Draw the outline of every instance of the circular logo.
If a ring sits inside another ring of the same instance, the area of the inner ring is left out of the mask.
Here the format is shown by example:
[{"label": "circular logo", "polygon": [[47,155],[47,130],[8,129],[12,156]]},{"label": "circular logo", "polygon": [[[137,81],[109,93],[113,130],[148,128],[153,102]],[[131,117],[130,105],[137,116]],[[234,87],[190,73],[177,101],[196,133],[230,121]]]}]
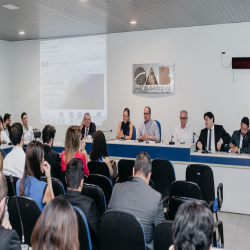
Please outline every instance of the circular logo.
[{"label": "circular logo", "polygon": [[146,79],[146,72],[144,68],[142,67],[138,67],[135,71],[134,75],[134,79],[136,83],[136,84],[141,85],[143,85],[145,83]]}]

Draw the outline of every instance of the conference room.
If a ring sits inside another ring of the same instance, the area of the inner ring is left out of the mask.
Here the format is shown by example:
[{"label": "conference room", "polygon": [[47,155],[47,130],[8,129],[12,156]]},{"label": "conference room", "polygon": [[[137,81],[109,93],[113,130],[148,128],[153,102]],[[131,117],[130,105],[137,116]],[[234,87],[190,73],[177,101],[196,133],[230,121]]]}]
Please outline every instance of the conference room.
[{"label": "conference room", "polygon": [[[124,160],[134,160],[141,151],[147,152],[153,161],[157,159],[167,159],[173,166],[175,177],[174,181],[187,181],[186,175],[187,167],[193,164],[201,164],[209,166],[213,173],[214,183],[213,187],[215,198],[219,198],[217,192],[218,185],[223,184],[223,201],[217,218],[223,222],[224,249],[249,249],[249,235],[250,219],[248,195],[250,155],[228,152],[196,152],[196,143],[201,132],[205,127],[204,113],[213,112],[215,124],[221,125],[231,137],[236,130],[241,129],[241,118],[250,116],[248,105],[249,76],[248,67],[239,67],[241,60],[249,57],[248,41],[250,22],[248,13],[250,7],[245,1],[229,2],[225,0],[219,2],[181,1],[116,1],[35,1],[31,2],[14,0],[10,1],[2,0],[0,7],[0,85],[0,115],[11,114],[11,124],[22,122],[21,115],[25,111],[28,116],[28,124],[33,128],[33,132],[41,132],[48,123],[57,129],[52,149],[59,153],[65,151],[65,137],[67,129],[72,125],[80,126],[85,113],[89,113],[96,126],[96,131],[100,130],[105,135],[109,159],[116,162],[119,176],[119,161]],[[137,140],[138,130],[145,120],[145,107],[150,107],[151,120],[159,122],[161,136],[158,142]],[[188,124],[193,131],[192,143],[182,143],[173,138],[176,126],[180,124],[180,113],[183,109],[188,112]],[[116,139],[119,123],[123,121],[124,108],[130,109],[129,120],[136,129],[136,138],[130,140]],[[168,67],[171,81],[160,85],[160,69],[164,67]],[[141,85],[137,84],[135,72],[138,67],[144,68],[146,77]],[[150,85],[154,86],[171,87],[165,91],[147,91]],[[89,158],[93,140],[87,137],[85,148]],[[14,146],[1,143],[0,148],[8,154]],[[232,63],[238,58],[238,63]]]}]

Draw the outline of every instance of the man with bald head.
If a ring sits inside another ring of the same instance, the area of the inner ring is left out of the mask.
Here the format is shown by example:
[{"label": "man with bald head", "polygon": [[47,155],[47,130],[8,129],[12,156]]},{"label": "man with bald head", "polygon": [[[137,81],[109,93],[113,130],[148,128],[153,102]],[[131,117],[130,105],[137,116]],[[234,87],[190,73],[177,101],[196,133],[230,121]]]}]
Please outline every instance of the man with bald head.
[{"label": "man with bald head", "polygon": [[180,113],[180,124],[177,126],[176,127],[174,133],[174,137],[173,141],[177,143],[181,143],[192,144],[193,142],[193,131],[192,127],[188,124],[188,113],[186,110],[182,110]]},{"label": "man with bald head", "polygon": [[147,106],[147,107],[144,108],[144,122],[140,124],[137,134],[137,138],[138,140],[151,141],[159,142],[160,140],[160,133],[159,128],[157,124],[154,120],[151,119],[151,108]]}]

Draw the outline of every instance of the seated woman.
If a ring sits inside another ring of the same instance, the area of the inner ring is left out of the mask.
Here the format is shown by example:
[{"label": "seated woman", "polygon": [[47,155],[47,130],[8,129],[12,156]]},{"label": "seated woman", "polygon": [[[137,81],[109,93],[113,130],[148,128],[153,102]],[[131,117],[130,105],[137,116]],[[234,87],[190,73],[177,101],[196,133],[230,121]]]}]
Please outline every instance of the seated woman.
[{"label": "seated woman", "polygon": [[10,142],[10,140],[8,136],[4,130],[3,125],[3,120],[1,115],[0,117],[0,142],[3,142],[4,141],[8,143]]},{"label": "seated woman", "polygon": [[[18,196],[25,196],[30,198],[34,200],[42,211],[44,207],[50,200],[54,198],[54,193],[53,193],[51,177],[50,172],[50,166],[44,159],[44,147],[42,143],[37,141],[31,141],[28,145],[26,149],[26,155],[24,173],[22,179],[19,179],[16,184],[16,192]],[[46,180],[47,178],[47,183],[40,180],[41,176],[41,172],[45,172]]]},{"label": "seated woman", "polygon": [[65,149],[66,150],[61,153],[61,159],[62,171],[65,171],[67,163],[73,158],[78,158],[82,159],[83,162],[84,170],[85,175],[89,175],[89,171],[87,166],[88,160],[87,153],[85,149],[85,144],[84,140],[81,141],[82,134],[80,129],[79,126],[70,126],[67,130],[65,138]]},{"label": "seated woman", "polygon": [[129,121],[130,119],[130,110],[127,108],[125,108],[123,114],[123,121],[119,123],[118,130],[117,132],[116,139],[121,139],[132,140],[133,132],[133,123]]},{"label": "seated woman", "polygon": [[43,211],[35,225],[31,238],[32,250],[43,250],[47,249],[62,250],[69,250],[67,249],[75,250],[79,250],[78,229],[78,223],[75,211],[74,212],[73,208],[66,199],[57,197],[50,202],[46,206]]},{"label": "seated woman", "polygon": [[117,177],[113,175],[115,174],[111,165],[111,163],[108,156],[106,141],[105,137],[102,131],[100,131],[100,130],[96,132],[93,139],[92,147],[90,153],[90,160],[93,161],[101,161],[105,162],[108,165],[112,178],[116,178]]}]

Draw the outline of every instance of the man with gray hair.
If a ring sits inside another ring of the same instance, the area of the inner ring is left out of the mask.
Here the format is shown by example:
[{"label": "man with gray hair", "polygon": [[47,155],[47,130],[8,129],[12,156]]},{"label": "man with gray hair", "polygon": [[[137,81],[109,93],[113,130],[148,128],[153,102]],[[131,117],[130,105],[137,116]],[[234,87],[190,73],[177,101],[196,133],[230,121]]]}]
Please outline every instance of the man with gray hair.
[{"label": "man with gray hair", "polygon": [[173,141],[177,143],[181,143],[192,144],[193,142],[193,130],[191,126],[187,123],[188,121],[188,113],[186,110],[182,110],[180,113],[180,124],[177,126],[176,127],[174,133],[174,137]]},{"label": "man with gray hair", "polygon": [[91,122],[91,118],[90,113],[85,113],[82,121],[80,127],[82,135],[82,138],[86,139],[90,139],[93,138],[94,135],[96,131],[96,127],[95,123]]},{"label": "man with gray hair", "polygon": [[11,230],[11,227],[7,219],[7,227],[3,221],[5,213],[5,208],[7,192],[8,192],[7,184],[5,176],[0,172],[0,243],[0,249],[8,250],[9,249],[16,250],[20,250],[21,249],[19,236],[18,235],[15,230]]},{"label": "man with gray hair", "polygon": [[162,198],[161,194],[157,192],[148,185],[150,179],[152,167],[151,159],[149,155],[145,152],[140,152],[136,158],[135,165],[133,169],[133,180],[130,182],[128,181],[124,183],[117,183],[114,187],[113,193],[108,206],[108,209],[112,209],[130,213],[136,216],[141,222],[143,226],[147,248],[149,250],[154,250],[154,241],[153,237],[154,233],[154,228],[161,222],[165,220],[163,207]]}]

